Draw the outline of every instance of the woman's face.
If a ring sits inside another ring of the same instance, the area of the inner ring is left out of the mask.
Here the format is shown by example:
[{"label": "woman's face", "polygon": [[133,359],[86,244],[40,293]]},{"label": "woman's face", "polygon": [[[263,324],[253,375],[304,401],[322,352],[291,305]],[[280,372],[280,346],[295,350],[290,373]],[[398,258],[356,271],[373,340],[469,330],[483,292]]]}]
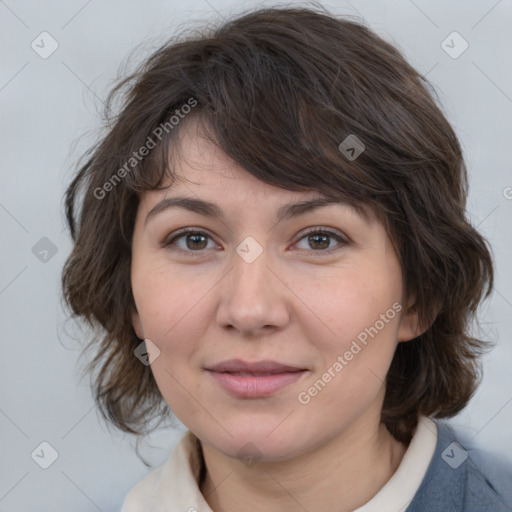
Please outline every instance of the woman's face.
[{"label": "woman's face", "polygon": [[[365,219],[349,206],[338,203],[311,208],[296,205],[322,197],[318,192],[291,192],[259,181],[191,128],[182,135],[180,160],[175,163],[179,180],[166,190],[145,192],[141,197],[134,230],[131,281],[137,311],[133,313],[133,324],[139,338],[147,340],[152,362],[151,368],[162,395],[175,415],[200,439],[229,456],[240,457],[249,449],[268,460],[282,460],[300,455],[367,422],[378,422],[385,390],[384,380],[398,342],[416,337],[414,317],[405,314],[400,263],[381,222]],[[185,227],[198,234],[180,233]]]}]

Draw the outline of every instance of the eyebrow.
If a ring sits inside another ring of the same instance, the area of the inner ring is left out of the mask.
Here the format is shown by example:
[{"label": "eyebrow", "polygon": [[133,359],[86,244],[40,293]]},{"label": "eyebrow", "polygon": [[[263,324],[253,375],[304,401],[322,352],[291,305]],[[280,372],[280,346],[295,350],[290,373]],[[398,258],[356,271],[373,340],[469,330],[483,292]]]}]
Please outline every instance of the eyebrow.
[{"label": "eyebrow", "polygon": [[[150,219],[163,212],[175,208],[179,208],[211,218],[223,220],[224,216],[222,209],[216,204],[196,198],[184,197],[171,197],[163,200],[156,204],[147,214],[144,223],[146,225]],[[276,216],[276,222],[295,217],[325,206],[336,204],[346,204],[337,199],[332,199],[324,197],[314,199],[283,206],[278,209]]]}]

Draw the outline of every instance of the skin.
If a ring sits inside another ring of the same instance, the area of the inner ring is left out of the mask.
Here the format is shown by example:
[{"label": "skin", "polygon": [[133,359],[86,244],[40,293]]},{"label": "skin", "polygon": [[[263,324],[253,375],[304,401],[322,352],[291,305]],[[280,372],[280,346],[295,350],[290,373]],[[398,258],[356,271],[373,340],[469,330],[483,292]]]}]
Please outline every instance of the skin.
[{"label": "skin", "polygon": [[[395,472],[407,448],[393,438],[380,422],[385,378],[397,344],[418,336],[417,318],[405,307],[305,405],[298,402],[298,394],[313,385],[350,347],[353,340],[396,303],[402,304],[403,290],[400,264],[383,225],[374,218],[366,219],[345,204],[328,205],[295,218],[274,222],[278,207],[321,196],[318,192],[292,192],[259,181],[202,136],[195,121],[185,122],[180,135],[180,157],[174,162],[179,179],[167,189],[142,193],[134,228],[131,282],[136,306],[132,314],[133,326],[139,338],[151,340],[161,352],[151,366],[157,385],[173,413],[200,439],[207,472],[200,488],[213,511],[331,511],[334,503],[338,512],[351,510],[369,501]],[[301,379],[266,398],[233,398],[203,368],[231,358],[255,361],[266,359],[308,369]],[[216,203],[224,213],[223,221],[178,208],[160,212],[145,223],[148,212],[163,199],[178,196],[194,197]],[[254,238],[264,251],[251,263],[247,263],[235,250],[248,235]],[[207,238],[182,237],[165,248],[161,243],[186,226],[204,232]],[[306,228],[334,231],[346,241],[340,242],[331,236],[325,243],[304,235]],[[247,465],[239,461],[238,451],[248,443],[257,454],[257,464]]]}]

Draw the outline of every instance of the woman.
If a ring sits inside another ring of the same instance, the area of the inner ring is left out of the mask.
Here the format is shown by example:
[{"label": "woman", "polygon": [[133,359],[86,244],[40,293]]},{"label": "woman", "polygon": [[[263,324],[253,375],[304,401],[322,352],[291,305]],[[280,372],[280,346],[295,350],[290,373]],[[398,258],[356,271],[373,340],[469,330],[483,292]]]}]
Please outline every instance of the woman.
[{"label": "woman", "polygon": [[74,313],[103,328],[103,334],[89,344],[98,351],[89,369],[98,368],[95,393],[104,416],[124,431],[142,436],[151,419],[163,419],[171,410],[188,429],[167,461],[130,490],[121,512],[148,510],[246,511],[354,511],[511,510],[441,418],[452,417],[468,403],[478,382],[478,359],[486,343],[469,335],[469,323],[492,286],[493,266],[486,243],[465,218],[466,172],[458,139],[428,91],[425,81],[396,50],[361,24],[310,9],[275,9],[252,12],[201,36],[167,43],[113,91],[110,100],[127,87],[126,99],[107,133],[66,191],[67,218],[75,244],[63,274],[63,290]]}]

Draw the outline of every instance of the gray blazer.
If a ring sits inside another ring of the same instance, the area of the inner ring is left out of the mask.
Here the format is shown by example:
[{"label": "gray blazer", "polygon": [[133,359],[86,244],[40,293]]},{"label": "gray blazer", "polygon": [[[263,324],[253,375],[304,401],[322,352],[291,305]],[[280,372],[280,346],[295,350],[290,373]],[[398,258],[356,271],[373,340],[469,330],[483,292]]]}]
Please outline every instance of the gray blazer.
[{"label": "gray blazer", "polygon": [[512,468],[507,468],[494,471],[490,456],[483,462],[480,456],[473,455],[471,449],[467,450],[458,442],[454,431],[448,424],[435,420],[438,431],[438,439],[433,457],[422,483],[415,496],[406,509],[406,512],[512,512],[512,501],[510,497],[510,490],[512,486]]}]

